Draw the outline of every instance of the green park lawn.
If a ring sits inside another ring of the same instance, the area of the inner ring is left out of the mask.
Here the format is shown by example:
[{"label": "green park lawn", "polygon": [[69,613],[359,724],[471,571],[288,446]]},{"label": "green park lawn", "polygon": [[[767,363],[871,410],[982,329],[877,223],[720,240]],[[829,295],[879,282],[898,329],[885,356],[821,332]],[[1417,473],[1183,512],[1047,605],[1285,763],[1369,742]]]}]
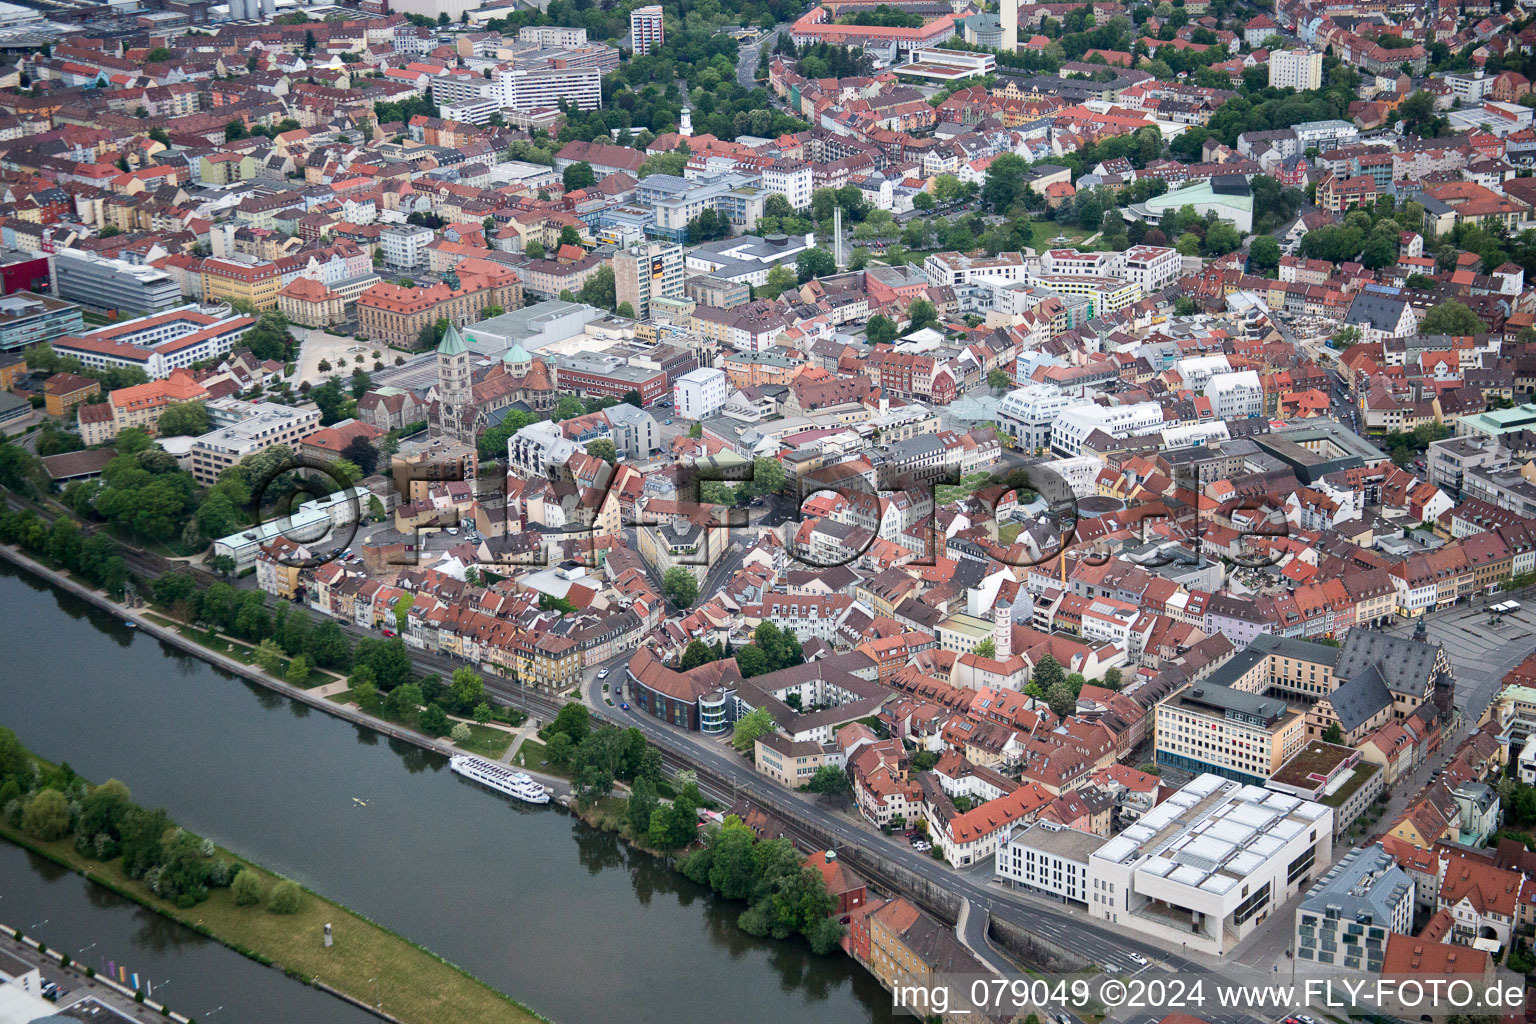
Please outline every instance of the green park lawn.
[{"label": "green park lawn", "polygon": [[[243,642],[228,640],[210,631],[202,630],[150,611],[146,616],[158,624],[177,631],[183,636],[213,652],[230,657],[255,668],[254,647]],[[333,677],[321,669],[311,668],[307,681],[299,685],[307,689],[331,681]],[[286,681],[286,672],[290,663],[289,659],[282,659],[278,677]]]}]

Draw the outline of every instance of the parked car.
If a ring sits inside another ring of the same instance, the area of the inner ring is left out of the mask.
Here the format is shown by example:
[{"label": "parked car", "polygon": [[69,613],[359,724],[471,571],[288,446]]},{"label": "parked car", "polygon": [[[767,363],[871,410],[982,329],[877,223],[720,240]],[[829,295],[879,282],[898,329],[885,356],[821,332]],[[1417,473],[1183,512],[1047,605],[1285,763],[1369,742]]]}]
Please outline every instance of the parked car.
[{"label": "parked car", "polygon": [[387,638],[392,638],[398,634],[393,630],[386,628],[382,630],[382,635]]}]

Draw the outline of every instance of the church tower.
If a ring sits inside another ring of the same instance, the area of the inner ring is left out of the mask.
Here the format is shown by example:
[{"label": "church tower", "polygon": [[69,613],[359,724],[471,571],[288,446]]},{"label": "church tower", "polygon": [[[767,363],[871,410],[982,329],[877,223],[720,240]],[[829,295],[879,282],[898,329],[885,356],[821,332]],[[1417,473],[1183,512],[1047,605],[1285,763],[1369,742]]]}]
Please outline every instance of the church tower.
[{"label": "church tower", "polygon": [[[470,353],[459,331],[450,323],[437,350],[438,398],[440,403],[455,414],[460,413],[472,403],[472,391]],[[443,416],[445,422],[451,417]]]}]

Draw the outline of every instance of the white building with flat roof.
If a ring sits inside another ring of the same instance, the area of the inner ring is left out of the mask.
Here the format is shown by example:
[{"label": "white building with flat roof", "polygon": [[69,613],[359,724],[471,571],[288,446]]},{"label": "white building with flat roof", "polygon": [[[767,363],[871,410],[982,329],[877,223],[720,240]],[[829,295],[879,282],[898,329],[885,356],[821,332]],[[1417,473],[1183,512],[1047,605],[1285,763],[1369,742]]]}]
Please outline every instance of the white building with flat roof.
[{"label": "white building with flat roof", "polygon": [[[208,487],[217,481],[221,473],[247,456],[281,443],[296,449],[299,442],[319,428],[322,413],[313,406],[296,408],[269,402],[246,402],[240,419],[197,437],[193,442],[190,453],[190,469],[197,483]],[[218,423],[215,411],[210,402],[209,417]]]},{"label": "white building with flat roof", "polygon": [[1053,426],[1060,414],[1068,409],[1091,404],[1086,399],[1065,393],[1060,389],[1050,385],[1035,383],[1008,392],[997,404],[997,426],[1015,442],[1016,447],[1030,453],[1049,446]]},{"label": "white building with flat roof", "polygon": [[1095,404],[1077,405],[1062,412],[1052,424],[1050,446],[1057,455],[1073,457],[1080,455],[1082,443],[1097,429],[1116,437],[1129,437],[1160,429],[1165,421],[1162,408],[1156,401],[1125,405],[1103,406]]},{"label": "white building with flat roof", "polygon": [[1049,822],[1039,821],[1012,828],[998,845],[994,867],[996,879],[1013,887],[1050,896],[1062,901],[1087,905],[1090,898],[1089,866],[1092,854],[1109,841],[1104,837]]},{"label": "white building with flat roof", "polygon": [[1276,88],[1292,88],[1298,91],[1309,91],[1321,88],[1323,61],[1323,54],[1304,48],[1271,51],[1269,55],[1269,86]]},{"label": "white building with flat roof", "polygon": [[681,417],[692,420],[701,420],[715,417],[725,405],[731,392],[729,382],[723,370],[705,367],[693,370],[679,377],[674,383],[673,398],[675,411]]},{"label": "white building with flat roof", "polygon": [[1210,955],[1224,955],[1320,874],[1331,861],[1333,810],[1324,805],[1208,774],[1200,775],[1090,855],[1087,908],[1091,917]]},{"label": "white building with flat roof", "polygon": [[1263,389],[1258,373],[1254,370],[1212,374],[1205,387],[1205,397],[1210,400],[1214,416],[1220,419],[1245,418],[1262,414],[1264,407]]}]

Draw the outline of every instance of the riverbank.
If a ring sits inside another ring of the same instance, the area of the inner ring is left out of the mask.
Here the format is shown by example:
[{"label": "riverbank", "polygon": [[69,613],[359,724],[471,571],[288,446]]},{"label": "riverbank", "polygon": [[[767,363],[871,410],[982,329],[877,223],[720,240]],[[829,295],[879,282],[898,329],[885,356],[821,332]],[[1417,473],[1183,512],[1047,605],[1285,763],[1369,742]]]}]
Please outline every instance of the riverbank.
[{"label": "riverbank", "polygon": [[[228,888],[214,889],[206,901],[186,910],[158,897],[123,872],[120,860],[97,862],[79,855],[70,839],[47,843],[26,835],[0,819],[0,836],[263,964],[280,968],[291,976],[328,991],[387,1020],[413,1024],[466,1020],[528,1024],[548,1020],[434,953],[311,891],[298,915],[274,915],[258,908],[236,906]],[[306,704],[447,756],[455,752],[451,744],[435,741],[279,681],[250,666],[217,653],[110,601],[104,596],[2,544],[0,556],[115,615],[131,617],[143,630],[185,651]],[[267,891],[281,879],[225,850],[231,860],[256,871]],[[327,922],[332,926],[334,946],[325,949],[322,936]]]},{"label": "riverbank", "polygon": [[[315,688],[299,687],[266,673],[256,666],[221,652],[176,628],[162,625],[162,616],[148,607],[137,609],[127,608],[98,591],[39,562],[13,546],[0,544],[0,557],[118,618],[131,622],[143,632],[232,674],[237,675],[297,702],[365,727],[390,738],[403,741],[448,758],[458,753],[478,753],[472,749],[461,748],[444,739],[437,739],[370,714],[353,705],[327,698]],[[530,768],[527,773],[556,788],[557,795],[569,790],[569,780]]]}]

